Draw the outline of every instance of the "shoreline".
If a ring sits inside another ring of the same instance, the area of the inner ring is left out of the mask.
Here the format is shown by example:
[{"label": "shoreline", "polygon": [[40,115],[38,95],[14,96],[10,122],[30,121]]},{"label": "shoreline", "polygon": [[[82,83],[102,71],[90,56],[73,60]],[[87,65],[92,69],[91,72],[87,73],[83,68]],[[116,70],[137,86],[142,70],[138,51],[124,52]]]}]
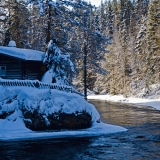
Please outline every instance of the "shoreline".
[{"label": "shoreline", "polygon": [[140,98],[130,97],[126,98],[121,95],[113,95],[115,96],[109,95],[90,95],[86,98],[88,98],[88,100],[106,100],[106,101],[119,103],[130,104],[142,106],[146,107],[150,107],[156,109],[156,110],[160,110],[160,99],[146,99]]}]

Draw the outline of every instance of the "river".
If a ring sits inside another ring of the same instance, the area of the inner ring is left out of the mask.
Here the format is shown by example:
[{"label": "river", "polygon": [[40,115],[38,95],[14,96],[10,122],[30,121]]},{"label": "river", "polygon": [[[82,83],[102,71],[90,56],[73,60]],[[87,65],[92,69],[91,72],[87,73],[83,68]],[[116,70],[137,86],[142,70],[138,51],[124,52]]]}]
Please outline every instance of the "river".
[{"label": "river", "polygon": [[128,131],[120,133],[105,135],[107,136],[93,137],[74,138],[52,139],[29,140],[15,141],[0,141],[0,160],[160,160],[160,112],[150,107],[137,106],[129,104],[115,103],[105,101],[91,100],[89,101],[94,104],[99,112],[101,116],[101,120],[106,123],[118,125],[122,126],[128,129]]}]

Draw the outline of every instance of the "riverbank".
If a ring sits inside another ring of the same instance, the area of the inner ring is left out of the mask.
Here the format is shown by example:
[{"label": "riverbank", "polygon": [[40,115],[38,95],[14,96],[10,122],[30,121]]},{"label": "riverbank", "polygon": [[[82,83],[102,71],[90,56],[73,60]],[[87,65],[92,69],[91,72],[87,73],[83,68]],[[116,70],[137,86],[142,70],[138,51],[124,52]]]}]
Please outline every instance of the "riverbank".
[{"label": "riverbank", "polygon": [[[104,131],[101,126],[93,128],[93,127],[88,130],[71,131],[66,132],[66,131],[60,133],[58,132],[51,136],[52,132],[46,132],[46,137],[41,135],[45,133],[37,132],[36,133],[40,133],[41,138],[32,137],[30,132],[31,137],[21,140],[15,140],[11,134],[10,137],[3,137],[6,139],[0,140],[0,159],[14,159],[18,160],[21,159],[26,160],[30,159],[35,160],[41,159],[48,160],[70,160],[104,160],[108,159],[117,160],[129,160],[133,159],[142,160],[160,160],[160,111],[153,109],[149,107],[143,107],[136,105],[120,103],[111,102],[100,100],[89,100],[97,109],[100,115],[101,119],[105,123],[112,124],[114,133],[115,133],[115,126],[121,126],[128,129],[126,132],[121,132],[114,134],[108,134],[111,130],[110,125],[107,125]],[[21,133],[17,133],[18,136],[27,136]],[[98,125],[105,125],[102,123],[98,123]],[[91,134],[95,134],[92,137]],[[81,134],[79,136],[78,132]],[[9,140],[6,138],[11,138]],[[98,133],[102,132],[102,134]]]},{"label": "riverbank", "polygon": [[121,102],[130,104],[134,104],[146,106],[152,107],[158,110],[160,110],[160,99],[152,99],[146,98],[148,99],[143,98],[139,98],[131,97],[125,98],[124,96],[120,95],[89,95],[87,98],[91,100],[93,99],[100,100],[105,100],[115,102]]},{"label": "riverbank", "polygon": [[[57,90],[41,89],[26,87],[4,87],[0,86],[0,140],[21,139],[27,139],[36,138],[34,139],[43,138],[54,138],[77,137],[88,137],[104,135],[114,133],[120,132],[127,131],[125,128],[118,126],[107,124],[100,122],[100,116],[96,108],[91,104],[86,101],[80,96],[76,94],[63,92]],[[89,122],[89,126],[82,127]],[[72,127],[74,123],[76,127]],[[81,121],[83,118],[83,122]],[[78,125],[80,126],[78,129]]]}]

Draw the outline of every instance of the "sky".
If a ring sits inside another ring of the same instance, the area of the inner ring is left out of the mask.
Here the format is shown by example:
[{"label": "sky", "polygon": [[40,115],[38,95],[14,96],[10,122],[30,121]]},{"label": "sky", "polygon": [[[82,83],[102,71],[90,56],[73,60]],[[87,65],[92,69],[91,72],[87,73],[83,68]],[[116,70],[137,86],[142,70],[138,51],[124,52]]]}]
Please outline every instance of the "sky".
[{"label": "sky", "polygon": [[101,4],[101,0],[88,0],[89,3],[90,1],[92,5],[99,6]]}]

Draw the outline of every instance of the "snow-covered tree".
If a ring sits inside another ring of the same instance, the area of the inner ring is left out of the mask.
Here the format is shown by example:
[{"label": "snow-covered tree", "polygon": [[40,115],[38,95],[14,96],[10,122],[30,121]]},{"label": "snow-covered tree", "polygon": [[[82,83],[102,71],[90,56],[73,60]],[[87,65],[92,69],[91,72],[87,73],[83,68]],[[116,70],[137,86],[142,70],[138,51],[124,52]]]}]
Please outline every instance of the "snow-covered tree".
[{"label": "snow-covered tree", "polygon": [[[77,34],[81,36],[79,36],[80,38],[76,40],[79,41],[80,52],[81,51],[76,60],[76,65],[78,62],[79,68],[79,73],[80,78],[77,80],[82,80],[81,82],[79,81],[78,85],[84,80],[85,87],[83,88],[93,89],[95,81],[96,81],[96,73],[105,73],[105,71],[101,66],[101,61],[104,60],[104,55],[105,47],[103,47],[107,44],[108,40],[102,33],[101,31],[100,18],[97,14],[97,10],[91,6],[87,5],[81,8],[79,12],[79,17],[83,17],[78,19],[79,23],[78,29],[76,33]],[[84,73],[83,77],[82,73]]]},{"label": "snow-covered tree", "polygon": [[24,1],[20,0],[22,1],[15,0],[11,0],[9,1],[5,1],[5,4],[8,11],[8,17],[6,27],[5,41],[5,45],[9,45],[8,44],[10,40],[15,40],[17,45],[17,47],[23,47],[25,48],[27,44],[28,37],[27,36],[28,27],[30,23],[29,19],[28,18],[29,14],[28,10],[25,5]]},{"label": "snow-covered tree", "polygon": [[6,5],[4,1],[0,1],[0,44],[2,45],[4,40],[5,30],[5,25],[7,21],[7,14]]},{"label": "snow-covered tree", "polygon": [[107,19],[107,23],[106,21],[107,26],[105,30],[106,30],[107,36],[108,37],[111,39],[113,38],[114,26],[113,22],[114,24],[114,11],[112,6],[114,5],[110,3],[112,2],[108,1],[107,4],[106,10],[107,14],[106,13]]},{"label": "snow-covered tree", "polygon": [[54,40],[50,40],[49,44],[48,45],[44,60],[42,61],[45,63],[46,63],[50,73],[52,77],[52,83],[57,83],[63,85],[69,85],[69,77],[71,80],[74,70],[74,66],[70,59],[70,57],[69,53],[62,53],[62,52],[56,45],[53,41]]},{"label": "snow-covered tree", "polygon": [[42,16],[41,17],[38,13],[39,11],[39,7],[35,5],[31,4],[29,5],[28,6],[29,15],[28,19],[30,20],[30,24],[28,28],[27,34],[29,38],[28,41],[28,48],[32,48],[32,49],[45,51],[46,47],[46,24],[47,20],[46,17]]},{"label": "snow-covered tree", "polygon": [[[40,0],[31,0],[36,4],[38,1],[40,10],[39,8],[40,15],[46,16],[46,43],[50,39],[52,39],[54,43],[63,53],[68,52],[71,54],[71,58],[77,66],[76,70],[78,74],[84,71],[84,77],[86,77],[85,71],[87,70],[93,73],[105,71],[101,68],[100,61],[102,60],[104,52],[104,46],[108,40],[100,33],[100,27],[95,25],[95,16],[94,12],[95,8],[90,4],[85,1],[81,0],[69,1],[70,0],[65,1],[61,0],[56,1],[50,0],[46,1]],[[80,77],[84,80],[85,78]]]},{"label": "snow-covered tree", "polygon": [[147,85],[150,85],[154,83],[159,83],[160,81],[160,57],[159,59],[160,51],[160,43],[159,28],[159,23],[160,21],[158,17],[155,16],[160,13],[157,9],[160,7],[160,1],[156,0],[151,0],[149,4],[148,16],[147,27],[147,48],[146,63],[147,67],[148,83]]},{"label": "snow-covered tree", "polygon": [[135,53],[137,56],[137,63],[135,63],[135,70],[136,74],[135,79],[136,79],[135,83],[136,81],[136,86],[139,88],[141,84],[141,87],[144,87],[144,86],[142,86],[142,82],[145,85],[145,82],[147,78],[146,76],[147,68],[146,63],[147,47],[146,49],[147,43],[147,36],[146,38],[147,30],[147,19],[146,17],[142,17],[140,28],[138,33],[136,37],[135,44],[136,42]]}]

